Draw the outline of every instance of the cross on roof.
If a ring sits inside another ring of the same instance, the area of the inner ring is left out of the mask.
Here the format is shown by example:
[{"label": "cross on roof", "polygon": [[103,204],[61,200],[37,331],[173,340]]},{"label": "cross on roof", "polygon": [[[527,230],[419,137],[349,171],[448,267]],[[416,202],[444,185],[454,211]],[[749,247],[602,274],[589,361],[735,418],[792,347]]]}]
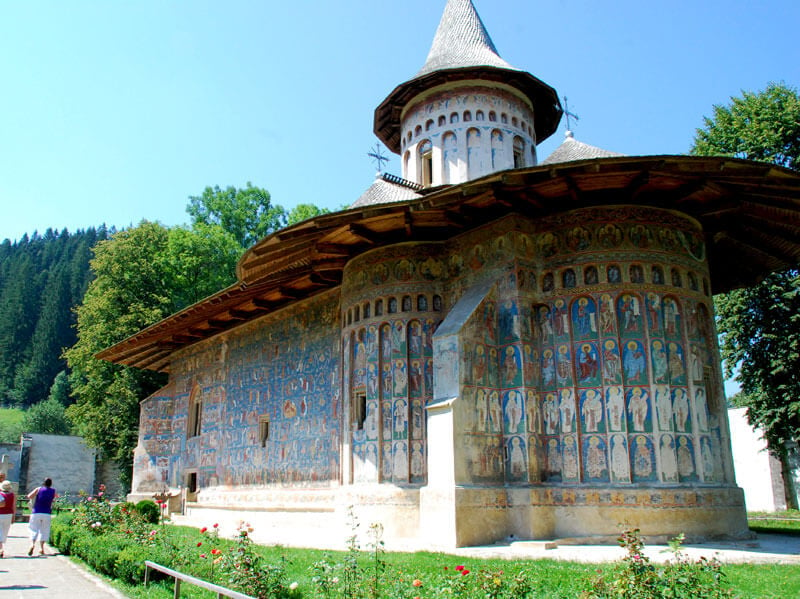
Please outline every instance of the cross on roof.
[{"label": "cross on roof", "polygon": [[567,130],[571,130],[570,121],[570,116],[576,121],[580,120],[579,119],[578,115],[574,113],[569,111],[568,104],[568,100],[566,96],[564,96],[564,113],[566,120]]},{"label": "cross on roof", "polygon": [[381,149],[380,144],[376,143],[376,147],[372,149],[372,151],[366,154],[373,159],[377,164],[377,168],[378,172],[383,172],[383,163],[388,161],[389,159],[381,153]]}]

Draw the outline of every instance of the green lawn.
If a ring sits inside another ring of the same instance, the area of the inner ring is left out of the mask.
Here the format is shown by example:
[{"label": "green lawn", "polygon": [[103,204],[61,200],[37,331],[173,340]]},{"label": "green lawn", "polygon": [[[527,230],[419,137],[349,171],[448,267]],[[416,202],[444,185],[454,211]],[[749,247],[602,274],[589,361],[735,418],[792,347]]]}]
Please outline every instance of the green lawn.
[{"label": "green lawn", "polygon": [[748,519],[749,529],[757,533],[776,533],[796,536],[800,536],[800,511],[796,510],[787,510],[778,512],[748,512]]}]

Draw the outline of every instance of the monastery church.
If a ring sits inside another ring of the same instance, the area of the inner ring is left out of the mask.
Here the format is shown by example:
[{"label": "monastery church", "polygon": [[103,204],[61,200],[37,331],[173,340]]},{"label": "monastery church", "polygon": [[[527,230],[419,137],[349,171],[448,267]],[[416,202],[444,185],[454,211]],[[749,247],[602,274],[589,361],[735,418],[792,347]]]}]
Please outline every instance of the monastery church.
[{"label": "monastery church", "polygon": [[557,131],[563,110],[553,87],[501,59],[471,0],[448,0],[426,61],[418,73],[392,90],[375,111],[374,131],[387,148],[401,156],[402,176],[381,175],[349,209],[309,219],[266,237],[246,252],[237,266],[237,283],[100,353],[102,360],[169,373],[168,385],[143,401],[131,499],[148,498],[165,489],[182,489],[184,518],[198,525],[247,519],[265,541],[310,546],[329,536],[342,543],[349,533],[349,510],[364,524],[381,522],[387,543],[442,548],[491,543],[513,536],[518,539],[614,538],[621,522],[641,528],[644,535],[743,536],[748,533],[742,492],[735,483],[711,294],[751,284],[767,273],[800,263],[800,176],[772,165],[724,157],[622,156],[577,141],[570,133],[554,154],[540,161],[536,145]]}]

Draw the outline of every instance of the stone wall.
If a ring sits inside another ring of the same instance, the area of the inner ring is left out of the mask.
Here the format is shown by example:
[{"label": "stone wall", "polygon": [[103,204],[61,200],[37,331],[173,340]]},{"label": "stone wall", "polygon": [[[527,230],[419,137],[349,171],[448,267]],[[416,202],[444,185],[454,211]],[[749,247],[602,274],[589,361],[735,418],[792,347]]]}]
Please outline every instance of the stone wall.
[{"label": "stone wall", "polygon": [[54,487],[60,495],[78,496],[81,492],[90,494],[94,491],[95,479],[95,450],[87,447],[82,437],[36,434],[26,434],[31,440],[29,447],[25,494],[42,484],[46,477],[52,478]]}]

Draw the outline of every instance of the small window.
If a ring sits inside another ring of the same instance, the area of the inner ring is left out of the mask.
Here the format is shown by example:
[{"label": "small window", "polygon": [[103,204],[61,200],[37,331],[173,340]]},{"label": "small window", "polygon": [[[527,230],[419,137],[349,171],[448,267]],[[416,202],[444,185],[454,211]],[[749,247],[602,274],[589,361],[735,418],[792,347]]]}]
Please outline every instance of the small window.
[{"label": "small window", "polygon": [[514,138],[513,146],[514,168],[521,168],[526,166],[525,161],[525,143],[523,139],[519,137]]},{"label": "small window", "polygon": [[421,125],[417,125],[414,130],[414,135],[417,136],[421,135],[422,131],[422,127]]},{"label": "small window", "polygon": [[442,310],[442,299],[440,295],[434,295],[433,298],[433,310],[438,312]]},{"label": "small window", "polygon": [[607,268],[607,279],[608,283],[621,283],[622,281],[620,266],[611,264]]},{"label": "small window", "polygon": [[419,295],[417,298],[417,310],[420,311],[427,311],[428,309],[428,301],[426,296],[424,295]]},{"label": "small window", "polygon": [[354,309],[354,321],[357,322],[360,320],[360,310],[358,306],[357,305]]},{"label": "small window", "polygon": [[364,304],[363,309],[363,317],[366,319],[370,318],[370,312],[371,310],[370,305],[368,302]]},{"label": "small window", "polygon": [[470,111],[464,111],[463,117],[463,121],[465,122],[469,122],[472,121],[472,115]]},{"label": "small window", "polygon": [[543,292],[549,292],[553,291],[554,287],[554,275],[551,273],[547,273],[543,276],[542,287]]},{"label": "small window", "polygon": [[409,130],[407,134],[407,141],[410,142],[412,138],[412,132]]},{"label": "small window", "polygon": [[459,117],[458,113],[454,112],[450,114],[450,122],[451,124],[460,122],[459,121]]},{"label": "small window", "polygon": [[431,119],[426,120],[425,129],[427,131],[431,130],[434,124],[434,121]]},{"label": "small window", "polygon": [[476,113],[476,121],[484,121],[485,119],[484,112],[480,110],[479,109]]},{"label": "small window", "polygon": [[513,127],[517,127],[518,125],[518,121],[516,117],[512,117],[512,125]]},{"label": "small window", "polygon": [[671,271],[671,278],[672,286],[677,287],[682,287],[682,280],[680,272],[676,269],[673,268]]},{"label": "small window", "polygon": [[393,314],[397,312],[397,299],[393,297],[391,297],[388,301],[388,312],[389,314]]},{"label": "small window", "polygon": [[695,274],[689,271],[688,276],[690,290],[697,291],[699,290],[697,278]]},{"label": "small window", "polygon": [[524,121],[522,121],[521,124],[521,128],[523,132],[527,132],[527,123]]},{"label": "small window", "polygon": [[378,299],[375,303],[375,315],[378,316],[382,316],[383,312],[383,301],[382,299]]},{"label": "small window", "polygon": [[562,274],[562,287],[568,289],[576,287],[576,275],[574,269],[566,269]]},{"label": "small window", "polygon": [[495,111],[490,111],[488,116],[488,120],[491,122],[496,122],[497,120],[497,116]]},{"label": "small window", "polygon": [[200,435],[202,430],[202,397],[199,388],[196,387],[191,393],[189,401],[188,419],[187,426],[187,437],[196,437]]},{"label": "small window", "polygon": [[643,270],[640,265],[631,265],[629,269],[629,278],[632,283],[644,283],[644,279]]},{"label": "small window", "polygon": [[664,285],[664,276],[662,268],[660,266],[654,265],[651,270],[652,283],[658,285]]},{"label": "small window", "polygon": [[440,115],[438,119],[438,126],[445,126],[446,124],[446,118],[444,115]]},{"label": "small window", "polygon": [[412,301],[410,296],[404,296],[402,299],[402,311],[404,312],[408,312],[412,310]]},{"label": "small window", "polygon": [[353,412],[353,430],[364,430],[364,426],[366,419],[366,414],[367,410],[366,405],[366,394],[360,393],[354,397],[352,408]]},{"label": "small window", "polygon": [[432,185],[433,156],[431,140],[426,140],[420,143],[419,150],[420,168],[421,178],[420,183],[426,187]]},{"label": "small window", "polygon": [[268,416],[261,416],[259,420],[259,435],[260,447],[265,448],[268,440],[269,440],[270,425],[270,421]]},{"label": "small window", "polygon": [[506,114],[505,113],[501,113],[501,123],[503,124],[507,124],[508,122],[508,118]]},{"label": "small window", "polygon": [[187,474],[186,484],[187,492],[193,494],[197,492],[198,490],[197,472],[191,472]]}]

